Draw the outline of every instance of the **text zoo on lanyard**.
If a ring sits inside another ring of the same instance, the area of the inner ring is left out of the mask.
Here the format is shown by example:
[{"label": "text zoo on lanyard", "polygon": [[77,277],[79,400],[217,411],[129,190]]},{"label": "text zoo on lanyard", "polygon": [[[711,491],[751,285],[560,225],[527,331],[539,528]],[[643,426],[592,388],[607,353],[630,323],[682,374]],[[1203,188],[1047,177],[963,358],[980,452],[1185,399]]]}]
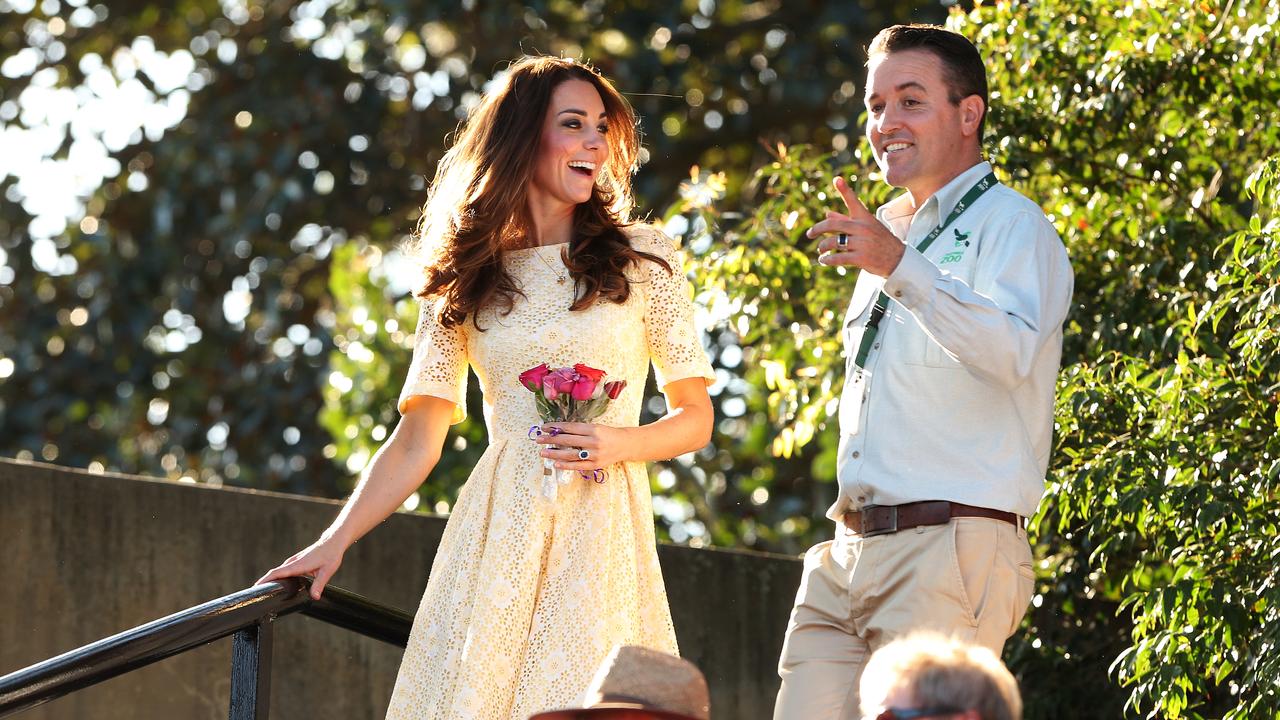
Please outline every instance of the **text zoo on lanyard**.
[{"label": "text zoo on lanyard", "polygon": [[[988,190],[999,183],[994,173],[989,173],[965,193],[944,222],[923,238],[917,247],[917,251],[924,253],[936,238],[969,207]],[[855,370],[860,373],[865,366],[866,358],[878,332],[879,325],[891,299],[881,290],[867,322],[854,361]]]}]

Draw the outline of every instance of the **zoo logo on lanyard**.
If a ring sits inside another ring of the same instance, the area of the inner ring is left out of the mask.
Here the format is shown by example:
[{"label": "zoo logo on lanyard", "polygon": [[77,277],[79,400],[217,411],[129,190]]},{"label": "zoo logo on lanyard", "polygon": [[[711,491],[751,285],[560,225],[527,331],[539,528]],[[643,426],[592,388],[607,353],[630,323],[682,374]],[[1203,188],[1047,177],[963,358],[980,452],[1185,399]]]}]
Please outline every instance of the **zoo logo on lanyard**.
[{"label": "zoo logo on lanyard", "polygon": [[[994,173],[989,173],[963,195],[944,222],[924,237],[916,248],[921,253],[925,252],[937,237],[985,192],[999,183]],[[890,297],[881,290],[866,324],[854,362],[855,371],[861,372],[864,368],[867,356],[878,332],[879,325],[887,309]]]}]

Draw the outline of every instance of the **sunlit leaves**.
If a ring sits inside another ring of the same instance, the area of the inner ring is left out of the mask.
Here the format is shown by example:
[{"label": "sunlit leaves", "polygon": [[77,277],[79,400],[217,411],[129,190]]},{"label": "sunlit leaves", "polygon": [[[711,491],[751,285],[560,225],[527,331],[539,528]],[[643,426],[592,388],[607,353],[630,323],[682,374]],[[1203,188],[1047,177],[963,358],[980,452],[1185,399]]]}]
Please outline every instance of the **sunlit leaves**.
[{"label": "sunlit leaves", "polygon": [[[993,81],[994,156],[1053,217],[1071,252],[1078,280],[1058,401],[1056,467],[1038,525],[1043,555],[1061,559],[1043,581],[1059,585],[1044,605],[1059,604],[1074,623],[1098,623],[1071,594],[1118,599],[1134,626],[1129,647],[1112,666],[1128,689],[1131,711],[1170,717],[1264,717],[1277,713],[1275,665],[1261,662],[1277,632],[1275,617],[1253,612],[1254,597],[1275,604],[1274,536],[1263,529],[1277,525],[1275,389],[1277,338],[1271,294],[1276,283],[1275,200],[1265,195],[1276,161],[1263,159],[1278,149],[1276,64],[1275,3],[1202,8],[1134,3],[1093,4],[1088,10],[1061,2],[986,6],[952,18],[955,28],[982,34],[987,55],[1003,69]],[[1039,641],[1059,618],[1033,610],[1030,628]],[[1060,641],[1074,653],[1085,641],[1069,633]]]}]

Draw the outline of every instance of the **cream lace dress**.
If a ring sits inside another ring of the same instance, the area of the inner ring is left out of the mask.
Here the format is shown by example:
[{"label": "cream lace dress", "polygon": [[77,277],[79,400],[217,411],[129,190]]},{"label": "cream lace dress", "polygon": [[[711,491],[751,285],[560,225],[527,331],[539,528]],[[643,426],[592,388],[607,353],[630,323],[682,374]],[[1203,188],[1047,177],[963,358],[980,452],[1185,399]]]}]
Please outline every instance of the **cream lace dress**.
[{"label": "cream lace dress", "polygon": [[598,665],[617,643],[636,644],[675,653],[677,646],[656,551],[649,481],[643,462],[608,466],[603,485],[576,477],[549,501],[541,492],[542,466],[537,447],[526,434],[538,420],[532,394],[518,382],[518,374],[544,361],[555,368],[581,362],[606,371],[610,379],[627,379],[626,389],[595,422],[615,426],[637,426],[651,359],[659,386],[692,376],[713,380],[712,369],[695,330],[690,288],[670,239],[651,227],[636,226],[627,229],[633,247],[667,259],[673,275],[646,259],[629,271],[633,293],[624,305],[602,300],[585,310],[569,312],[574,286],[559,256],[562,245],[511,251],[503,255],[506,266],[525,293],[508,316],[482,310],[479,331],[469,321],[458,327],[443,329],[425,306],[420,316],[412,364],[399,402],[417,394],[445,398],[456,403],[454,423],[464,419],[468,363],[481,382],[489,444],[460,493],[445,530],[403,658],[387,716],[388,720],[523,720],[535,712],[571,706],[580,699]]}]

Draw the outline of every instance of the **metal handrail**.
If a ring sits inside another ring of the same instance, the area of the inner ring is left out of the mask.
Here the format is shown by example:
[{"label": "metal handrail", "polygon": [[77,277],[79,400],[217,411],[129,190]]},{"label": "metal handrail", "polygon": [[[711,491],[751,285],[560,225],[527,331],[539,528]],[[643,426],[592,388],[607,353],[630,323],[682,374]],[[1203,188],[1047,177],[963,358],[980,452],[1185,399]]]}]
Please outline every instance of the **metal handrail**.
[{"label": "metal handrail", "polygon": [[103,639],[0,677],[0,719],[144,666],[234,634],[231,711],[232,720],[243,718],[265,719],[270,673],[271,624],[278,617],[297,612],[404,648],[413,618],[407,613],[335,586],[327,586],[320,601],[311,600],[309,578],[289,578],[245,589]]}]

